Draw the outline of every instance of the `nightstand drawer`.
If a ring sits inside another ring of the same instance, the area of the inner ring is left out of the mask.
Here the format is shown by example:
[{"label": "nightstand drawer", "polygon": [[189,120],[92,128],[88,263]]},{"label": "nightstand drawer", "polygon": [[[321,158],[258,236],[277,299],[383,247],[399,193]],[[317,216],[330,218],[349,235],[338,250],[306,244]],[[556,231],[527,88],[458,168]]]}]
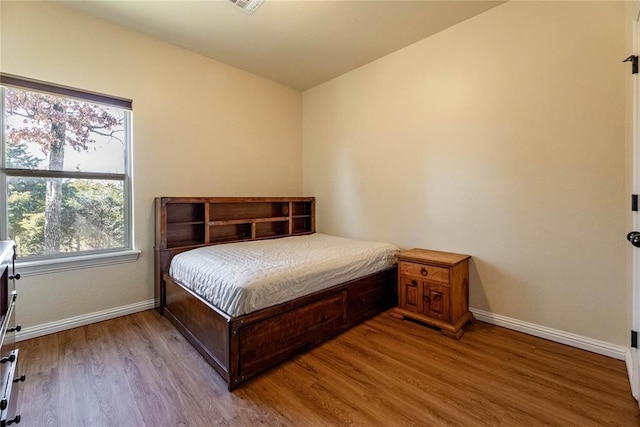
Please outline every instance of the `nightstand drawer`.
[{"label": "nightstand drawer", "polygon": [[399,264],[399,270],[400,274],[408,275],[442,283],[449,283],[449,269],[435,266],[401,261]]}]

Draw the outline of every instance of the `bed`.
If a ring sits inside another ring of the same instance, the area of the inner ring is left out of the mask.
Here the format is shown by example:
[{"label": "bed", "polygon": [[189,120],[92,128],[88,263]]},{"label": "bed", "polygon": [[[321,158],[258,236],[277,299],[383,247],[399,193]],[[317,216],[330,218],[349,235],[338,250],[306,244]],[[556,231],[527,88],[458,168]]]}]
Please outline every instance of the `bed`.
[{"label": "bed", "polygon": [[[302,197],[242,198],[180,198],[156,197],[155,294],[156,310],[169,319],[225,380],[230,391],[258,374],[339,334],[397,303],[397,272],[394,245],[361,242],[315,233],[315,199]],[[316,262],[313,266],[297,255],[308,251]]]}]

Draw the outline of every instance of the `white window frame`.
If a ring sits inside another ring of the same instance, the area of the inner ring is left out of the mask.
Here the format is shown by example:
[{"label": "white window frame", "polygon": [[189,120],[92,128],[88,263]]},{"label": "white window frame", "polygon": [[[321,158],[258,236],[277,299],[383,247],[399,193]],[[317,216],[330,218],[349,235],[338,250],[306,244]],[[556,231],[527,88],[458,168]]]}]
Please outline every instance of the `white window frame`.
[{"label": "white window frame", "polygon": [[[4,240],[8,239],[8,229],[7,176],[24,176],[45,177],[50,175],[63,178],[106,179],[116,176],[123,181],[125,248],[97,250],[32,257],[22,261],[18,253],[17,267],[22,275],[26,276],[67,271],[137,261],[141,251],[134,249],[133,207],[132,116],[131,106],[132,101],[77,89],[6,74],[0,72],[0,127],[2,134],[0,145],[0,213],[0,239]],[[20,90],[42,92],[61,97],[74,98],[86,102],[99,103],[125,109],[125,169],[123,174],[81,173],[69,171],[53,171],[43,174],[35,172],[31,174],[22,170],[17,171],[6,167],[6,151],[4,122],[5,108],[4,87],[13,87]]]}]

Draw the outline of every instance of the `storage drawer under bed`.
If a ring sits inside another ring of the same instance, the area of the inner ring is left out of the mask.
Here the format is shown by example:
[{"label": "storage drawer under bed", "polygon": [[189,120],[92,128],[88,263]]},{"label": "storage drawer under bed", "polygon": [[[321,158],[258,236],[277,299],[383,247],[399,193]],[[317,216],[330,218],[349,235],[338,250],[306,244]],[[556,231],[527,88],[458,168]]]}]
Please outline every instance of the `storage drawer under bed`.
[{"label": "storage drawer under bed", "polygon": [[298,353],[303,349],[309,348],[340,332],[345,324],[343,293],[339,292],[332,296],[317,302],[311,303],[298,309],[285,312],[259,322],[242,327],[238,331],[239,346],[240,350],[239,370],[242,377],[249,377],[274,365],[276,361],[283,361]]},{"label": "storage drawer under bed", "polygon": [[383,276],[376,280],[366,284],[360,283],[353,283],[347,290],[347,323],[352,324],[357,324],[397,304],[397,287],[395,284],[395,277],[387,277]]}]

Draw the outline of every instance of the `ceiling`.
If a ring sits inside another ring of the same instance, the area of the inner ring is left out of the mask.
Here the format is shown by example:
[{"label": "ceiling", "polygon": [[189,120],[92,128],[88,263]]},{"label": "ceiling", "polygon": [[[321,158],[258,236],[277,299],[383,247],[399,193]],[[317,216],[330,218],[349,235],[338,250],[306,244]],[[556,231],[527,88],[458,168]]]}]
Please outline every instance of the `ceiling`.
[{"label": "ceiling", "polygon": [[436,1],[383,0],[319,1],[297,0],[268,0],[251,16],[227,0],[178,0],[166,1],[142,0],[98,1],[60,1],[64,5],[84,12],[275,81],[299,90],[308,89],[436,33],[498,5],[504,1],[462,0]]}]

